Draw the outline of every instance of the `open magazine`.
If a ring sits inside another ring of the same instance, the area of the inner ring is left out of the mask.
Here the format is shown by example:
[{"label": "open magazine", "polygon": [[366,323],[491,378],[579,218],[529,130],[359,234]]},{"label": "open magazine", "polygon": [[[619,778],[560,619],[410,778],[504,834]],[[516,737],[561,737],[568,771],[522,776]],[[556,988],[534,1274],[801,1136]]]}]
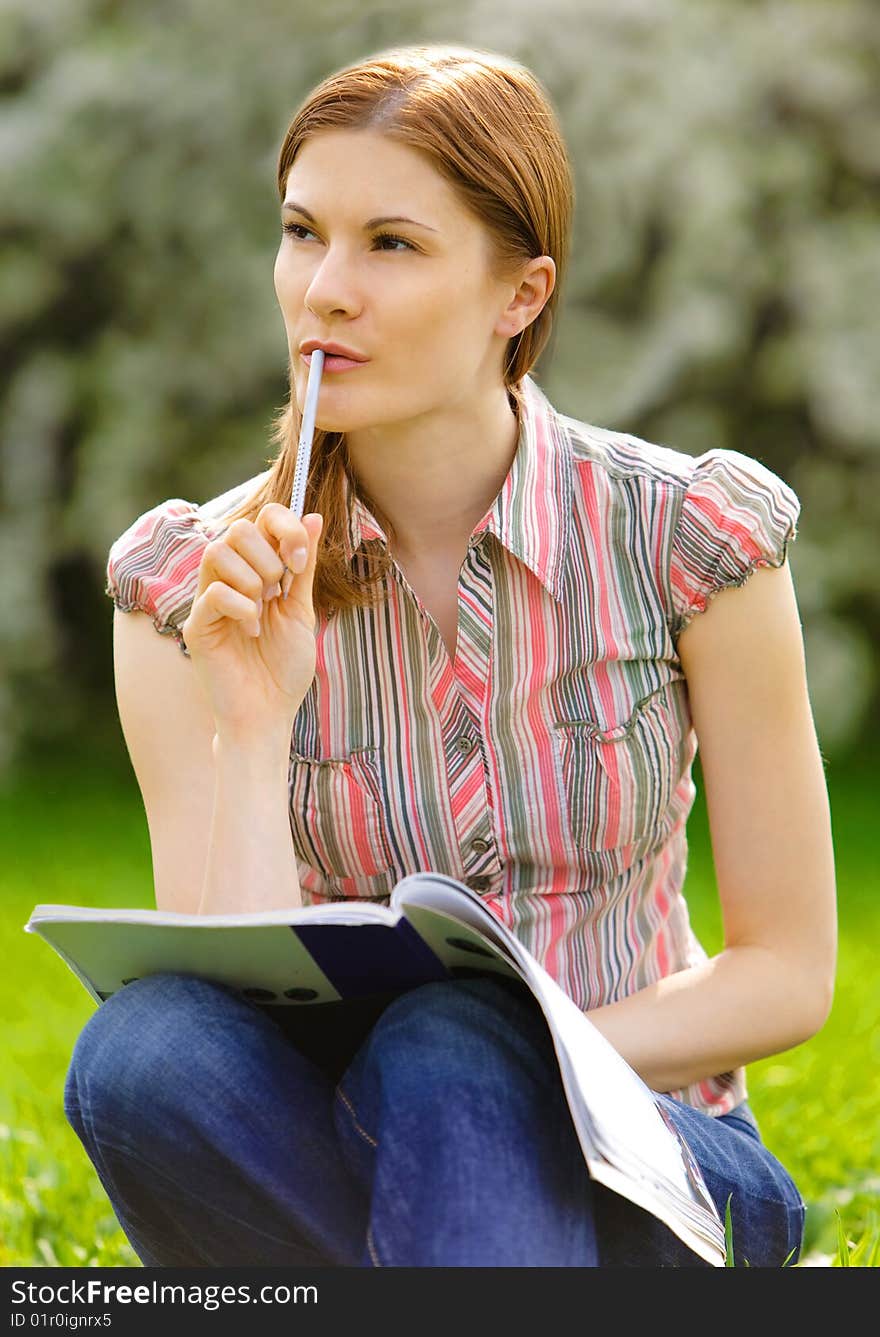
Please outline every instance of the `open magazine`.
[{"label": "open magazine", "polygon": [[498,973],[525,983],[540,1006],[551,1033],[568,1103],[590,1176],[659,1218],[701,1258],[718,1267],[725,1263],[724,1227],[692,1153],[645,1083],[523,945],[466,884],[438,873],[416,873],[403,878],[391,893],[389,906],[353,901],[239,914],[208,915],[56,905],[36,905],[24,930],[41,936],[59,954],[98,1004],[138,977],[163,972],[189,973],[227,984],[278,1019],[287,1008],[302,1011],[317,1004],[345,1001],[348,1008],[390,996],[428,982],[477,973]]}]

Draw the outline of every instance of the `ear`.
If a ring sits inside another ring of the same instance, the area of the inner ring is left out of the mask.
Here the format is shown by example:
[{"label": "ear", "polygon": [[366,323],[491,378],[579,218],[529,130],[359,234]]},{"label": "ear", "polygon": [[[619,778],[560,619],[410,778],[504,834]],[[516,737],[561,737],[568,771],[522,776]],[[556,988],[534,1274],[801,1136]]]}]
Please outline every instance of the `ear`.
[{"label": "ear", "polygon": [[513,296],[496,322],[494,332],[507,338],[517,335],[536,319],[552,294],[556,281],[556,263],[549,255],[531,258],[522,268],[514,281],[516,285]]}]

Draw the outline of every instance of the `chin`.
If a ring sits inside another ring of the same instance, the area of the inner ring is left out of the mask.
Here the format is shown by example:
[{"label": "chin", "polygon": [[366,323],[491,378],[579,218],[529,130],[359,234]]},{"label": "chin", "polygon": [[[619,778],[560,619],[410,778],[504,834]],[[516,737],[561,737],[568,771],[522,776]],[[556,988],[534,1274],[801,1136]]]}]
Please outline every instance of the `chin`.
[{"label": "chin", "polygon": [[315,424],[316,430],[334,433],[343,433],[355,431],[367,425],[367,421],[362,413],[347,412],[343,409],[326,409],[322,407],[316,415]]},{"label": "chin", "polygon": [[352,430],[353,426],[350,420],[341,415],[334,415],[325,417],[318,415],[315,424],[316,431],[322,431],[328,433],[344,433]]}]

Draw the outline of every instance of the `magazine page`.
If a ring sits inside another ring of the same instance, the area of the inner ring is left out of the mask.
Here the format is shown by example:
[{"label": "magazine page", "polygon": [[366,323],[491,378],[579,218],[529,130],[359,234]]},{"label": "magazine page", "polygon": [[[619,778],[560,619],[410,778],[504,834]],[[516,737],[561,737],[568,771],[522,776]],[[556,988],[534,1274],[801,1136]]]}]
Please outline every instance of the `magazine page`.
[{"label": "magazine page", "polygon": [[511,978],[521,978],[521,973],[511,962],[508,953],[484,932],[448,910],[408,902],[406,906],[406,918],[420,938],[444,964],[450,977],[476,973],[498,973]]},{"label": "magazine page", "polygon": [[518,956],[520,967],[543,1009],[554,1034],[568,1054],[576,1084],[585,1093],[589,1092],[589,1108],[593,1135],[601,1154],[620,1168],[654,1181],[659,1191],[702,1220],[705,1216],[707,1228],[723,1238],[723,1227],[701,1173],[677,1131],[665,1119],[650,1088],[527,950],[516,939],[510,949]]},{"label": "magazine page", "polygon": [[36,923],[32,929],[56,950],[100,1002],[136,978],[162,972],[176,972],[203,976],[251,994],[255,1001],[337,1001],[340,994],[296,933],[286,925],[210,926],[196,917],[196,923],[172,924],[151,922],[70,920]]},{"label": "magazine page", "polygon": [[617,1169],[605,1159],[590,1163],[591,1172],[595,1179],[656,1216],[684,1243],[712,1266],[725,1266],[726,1255],[723,1228],[718,1237],[709,1238],[676,1212],[670,1209],[664,1198]]},{"label": "magazine page", "polygon": [[703,1242],[697,1251],[710,1262],[724,1261],[724,1229],[701,1175],[696,1185],[678,1137],[673,1136],[659,1112],[652,1092],[538,963],[529,971],[533,990],[551,1026],[571,1111],[580,1134],[582,1121],[577,1116],[583,1103],[588,1107],[590,1130],[602,1164],[597,1166],[589,1142],[581,1139],[585,1156],[595,1177],[659,1217],[693,1249],[695,1235]]},{"label": "magazine page", "polygon": [[588,1165],[595,1177],[658,1216],[706,1260],[715,1263],[724,1259],[723,1227],[701,1175],[676,1130],[669,1130],[650,1089],[536,960],[471,890],[451,879],[428,874],[405,879],[395,890],[395,900],[413,915],[413,900],[471,921],[498,944],[529,985],[545,1015],[553,1037],[570,1108]]},{"label": "magazine page", "polygon": [[282,925],[329,921],[346,923],[377,922],[395,924],[400,916],[394,909],[371,902],[341,901],[337,904],[326,904],[319,906],[299,906],[262,911],[219,914],[206,914],[175,912],[152,909],[91,907],[62,904],[40,904],[35,906],[24,929],[34,933],[36,925],[46,922],[84,921],[94,923],[106,922],[160,925],[191,925],[211,927],[262,925]]},{"label": "magazine page", "polygon": [[463,883],[441,874],[423,873],[409,875],[399,882],[391,893],[390,902],[393,907],[406,911],[408,918],[412,906],[425,906],[471,926],[490,940],[502,954],[511,959],[511,944],[519,944],[508,928],[487,908],[478,895]]},{"label": "magazine page", "polygon": [[[23,931],[39,936],[54,949],[98,1004],[141,975],[172,971],[202,975],[237,988],[255,1000],[288,1003],[335,1001],[341,995],[291,928],[291,924],[395,925],[401,916],[384,905],[347,903],[336,906],[303,907],[221,915],[204,915],[146,909],[39,904],[33,910]],[[239,942],[229,934],[246,934]]]},{"label": "magazine page", "polygon": [[[458,927],[451,938],[449,908],[455,897],[448,891],[431,901],[443,904],[443,910],[405,902],[407,915],[423,939],[442,953],[446,943],[454,942],[483,957],[480,970],[498,970],[528,983],[550,1026],[569,1105],[587,1165],[595,1178],[663,1220],[686,1244],[711,1263],[723,1262],[723,1232],[714,1218],[714,1206],[707,1194],[708,1212],[699,1191],[694,1195],[677,1136],[673,1139],[658,1113],[652,1094],[595,1027],[590,1027],[591,1037],[601,1048],[597,1057],[595,1046],[585,1063],[582,1022],[589,1022],[562,991],[557,991],[577,1018],[571,1035],[565,1035],[565,1028],[558,1026],[559,999],[548,996],[526,970],[507,963],[507,954],[478,930]],[[643,1107],[634,1113],[630,1104],[624,1130],[643,1154],[632,1154],[632,1147],[623,1139],[602,1139],[584,1092],[597,1090],[607,1070],[624,1079],[623,1089],[605,1089],[599,1118],[612,1119],[615,1100],[632,1100],[631,1078],[638,1088]],[[569,1046],[573,1043],[578,1056],[573,1062]]]},{"label": "magazine page", "polygon": [[414,907],[411,918],[384,906],[347,904],[269,911],[270,924],[264,914],[227,916],[163,915],[148,911],[92,911],[82,907],[42,907],[44,914],[34,913],[26,929],[47,941],[80,979],[94,999],[100,1003],[138,977],[164,972],[186,973],[212,979],[234,988],[254,1002],[285,1007],[331,1002],[405,990],[433,980],[488,970],[516,974],[487,939],[463,922]]}]

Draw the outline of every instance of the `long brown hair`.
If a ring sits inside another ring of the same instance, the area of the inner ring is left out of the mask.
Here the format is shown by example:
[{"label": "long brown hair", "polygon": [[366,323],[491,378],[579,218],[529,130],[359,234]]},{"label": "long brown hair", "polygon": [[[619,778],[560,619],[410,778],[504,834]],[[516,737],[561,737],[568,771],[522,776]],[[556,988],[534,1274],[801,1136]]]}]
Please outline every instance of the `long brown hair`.
[{"label": "long brown hair", "polygon": [[[301,146],[310,135],[332,128],[373,129],[425,153],[487,228],[495,272],[500,275],[536,256],[549,255],[556,264],[556,286],[538,316],[507,344],[503,375],[511,406],[519,417],[524,399],[520,380],[531,370],[549,340],[568,257],[574,196],[571,166],[554,110],[542,85],[524,65],[492,52],[443,44],[391,48],[329,75],[305,99],[291,121],[280,151],[277,175],[280,202],[284,200],[288,173]],[[343,541],[349,521],[342,480],[348,477],[351,499],[357,494],[394,541],[391,523],[351,472],[343,433],[315,430],[303,514],[321,513],[323,524],[313,585],[315,615],[372,603],[392,563],[389,551],[363,552],[366,560],[348,565]],[[287,403],[275,413],[270,439],[276,449],[270,470],[257,491],[224,518],[224,526],[241,517],[253,520],[268,501],[290,504],[301,422],[290,365]]]}]

